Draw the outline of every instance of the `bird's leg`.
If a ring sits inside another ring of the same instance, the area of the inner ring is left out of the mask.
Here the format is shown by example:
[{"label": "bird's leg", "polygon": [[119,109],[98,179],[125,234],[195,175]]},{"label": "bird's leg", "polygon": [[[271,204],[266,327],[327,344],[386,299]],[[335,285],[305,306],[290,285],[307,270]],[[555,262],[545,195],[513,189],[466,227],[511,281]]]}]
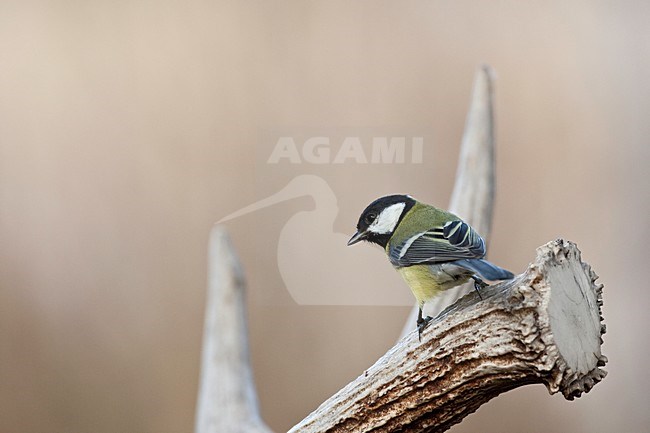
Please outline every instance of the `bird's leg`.
[{"label": "bird's leg", "polygon": [[421,336],[422,332],[427,325],[432,319],[431,315],[424,318],[423,317],[422,306],[420,306],[418,312],[417,324],[418,334],[419,341],[421,341]]},{"label": "bird's leg", "polygon": [[483,289],[489,285],[486,283],[481,279],[475,275],[471,277],[474,281],[474,287],[480,299],[482,300],[482,297],[479,289]]}]

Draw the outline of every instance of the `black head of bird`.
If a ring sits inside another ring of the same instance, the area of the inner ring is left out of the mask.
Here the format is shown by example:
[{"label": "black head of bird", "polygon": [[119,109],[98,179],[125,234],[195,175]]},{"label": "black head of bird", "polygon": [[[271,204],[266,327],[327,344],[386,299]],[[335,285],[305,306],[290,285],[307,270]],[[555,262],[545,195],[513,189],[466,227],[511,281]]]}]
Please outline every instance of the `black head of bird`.
[{"label": "black head of bird", "polygon": [[357,225],[357,231],[348,242],[349,246],[364,240],[377,244],[385,248],[393,233],[403,218],[417,202],[409,195],[390,195],[377,199],[368,205],[359,218]]}]

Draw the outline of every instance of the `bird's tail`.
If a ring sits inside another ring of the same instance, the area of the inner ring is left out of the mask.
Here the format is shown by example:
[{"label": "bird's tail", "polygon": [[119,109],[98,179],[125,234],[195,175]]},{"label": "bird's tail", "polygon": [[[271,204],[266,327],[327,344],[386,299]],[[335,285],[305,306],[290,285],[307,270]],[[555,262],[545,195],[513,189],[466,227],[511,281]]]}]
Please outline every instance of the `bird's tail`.
[{"label": "bird's tail", "polygon": [[460,266],[473,271],[478,274],[482,278],[490,281],[512,279],[514,274],[487,261],[482,259],[466,259],[453,262]]}]

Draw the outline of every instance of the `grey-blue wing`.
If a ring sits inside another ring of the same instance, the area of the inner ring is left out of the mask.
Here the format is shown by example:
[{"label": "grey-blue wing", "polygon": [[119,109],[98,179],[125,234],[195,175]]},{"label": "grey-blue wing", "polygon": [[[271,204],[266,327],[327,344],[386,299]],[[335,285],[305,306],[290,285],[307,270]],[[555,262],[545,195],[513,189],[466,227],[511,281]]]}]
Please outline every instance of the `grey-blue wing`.
[{"label": "grey-blue wing", "polygon": [[415,235],[398,245],[390,245],[388,253],[392,264],[399,267],[409,266],[417,264],[432,264],[441,263],[463,259],[473,259],[482,258],[485,254],[485,243],[478,233],[463,221],[457,220],[448,222],[443,225]]},{"label": "grey-blue wing", "polygon": [[452,262],[454,264],[470,270],[479,275],[483,279],[493,281],[511,279],[515,277],[513,273],[498,266],[484,259],[463,259]]}]

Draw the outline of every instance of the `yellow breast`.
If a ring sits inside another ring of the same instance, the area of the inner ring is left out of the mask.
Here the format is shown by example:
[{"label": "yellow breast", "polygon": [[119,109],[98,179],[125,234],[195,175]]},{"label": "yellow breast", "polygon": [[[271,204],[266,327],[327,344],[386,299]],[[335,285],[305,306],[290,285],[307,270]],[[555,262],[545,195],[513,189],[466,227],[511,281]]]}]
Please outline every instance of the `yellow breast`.
[{"label": "yellow breast", "polygon": [[420,307],[443,291],[463,283],[469,279],[468,275],[451,274],[445,271],[442,266],[434,265],[416,265],[407,267],[397,268],[397,270],[408,285],[413,293]]}]

